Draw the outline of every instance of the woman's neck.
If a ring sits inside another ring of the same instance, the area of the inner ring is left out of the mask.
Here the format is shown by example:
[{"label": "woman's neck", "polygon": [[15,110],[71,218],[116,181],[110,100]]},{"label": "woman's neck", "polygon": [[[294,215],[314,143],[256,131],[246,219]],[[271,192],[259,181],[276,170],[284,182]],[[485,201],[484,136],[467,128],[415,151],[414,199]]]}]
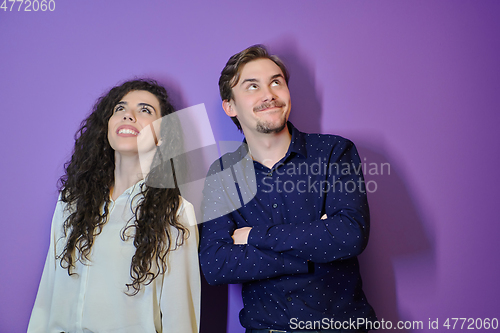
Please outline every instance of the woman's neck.
[{"label": "woman's neck", "polygon": [[141,167],[138,155],[122,155],[115,151],[115,160],[114,183],[111,198],[115,200],[127,189],[135,184],[140,180],[144,178],[143,171]]}]

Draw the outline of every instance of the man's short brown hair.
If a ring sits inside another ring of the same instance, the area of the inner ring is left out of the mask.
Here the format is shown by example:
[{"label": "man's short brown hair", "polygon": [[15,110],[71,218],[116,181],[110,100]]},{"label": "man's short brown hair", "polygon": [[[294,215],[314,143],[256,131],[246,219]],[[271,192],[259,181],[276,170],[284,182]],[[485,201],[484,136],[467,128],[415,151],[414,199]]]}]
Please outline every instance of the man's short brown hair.
[{"label": "man's short brown hair", "polygon": [[[281,70],[288,86],[289,73],[281,59],[274,55],[270,55],[266,48],[262,45],[258,44],[250,47],[234,55],[229,59],[221,73],[219,81],[220,96],[223,101],[229,101],[234,98],[232,88],[238,83],[242,68],[246,64],[257,59],[268,59],[274,62]],[[231,117],[231,118],[241,132],[242,129],[237,117]]]}]

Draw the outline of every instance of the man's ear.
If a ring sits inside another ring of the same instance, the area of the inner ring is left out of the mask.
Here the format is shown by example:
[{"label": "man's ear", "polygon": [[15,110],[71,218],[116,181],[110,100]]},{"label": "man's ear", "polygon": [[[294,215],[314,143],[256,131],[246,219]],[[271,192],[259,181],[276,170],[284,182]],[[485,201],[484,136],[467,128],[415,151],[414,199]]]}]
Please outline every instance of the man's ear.
[{"label": "man's ear", "polygon": [[222,106],[226,114],[230,117],[234,117],[236,116],[236,112],[234,110],[233,104],[232,102],[228,100],[224,100],[223,102],[222,100]]}]

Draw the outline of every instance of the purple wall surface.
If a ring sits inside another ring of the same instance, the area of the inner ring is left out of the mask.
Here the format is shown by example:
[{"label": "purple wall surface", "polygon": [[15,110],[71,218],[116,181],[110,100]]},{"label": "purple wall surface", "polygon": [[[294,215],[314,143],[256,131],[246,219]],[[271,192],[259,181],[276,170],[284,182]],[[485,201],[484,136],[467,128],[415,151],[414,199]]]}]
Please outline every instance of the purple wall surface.
[{"label": "purple wall surface", "polygon": [[[367,181],[373,181],[369,198],[372,217],[372,231],[369,245],[360,258],[365,291],[379,318],[394,323],[406,321],[407,328],[383,331],[416,332],[440,332],[447,318],[499,318],[500,280],[498,236],[500,232],[499,206],[500,100],[500,1],[395,0],[361,1],[324,0],[186,1],[91,1],[55,0],[55,11],[24,11],[26,6],[7,2],[6,10],[0,8],[0,100],[3,128],[0,134],[1,177],[0,290],[0,333],[25,332],[36,295],[48,247],[51,218],[57,197],[56,183],[72,150],[74,132],[99,95],[123,80],[138,77],[152,77],[166,85],[179,109],[204,102],[216,141],[241,140],[242,136],[222,110],[217,85],[219,74],[229,56],[253,44],[262,43],[284,59],[291,72],[290,88],[293,104],[291,120],[300,130],[343,135],[355,142],[366,165]],[[243,333],[237,317],[242,304],[238,286],[208,288],[202,311],[204,320],[219,318],[203,327],[203,333],[221,333],[220,326],[229,333]],[[429,323],[438,320],[439,328],[431,329]],[[373,166],[390,166],[376,172]],[[421,320],[423,327],[409,327]],[[225,304],[214,306],[222,298]]]}]

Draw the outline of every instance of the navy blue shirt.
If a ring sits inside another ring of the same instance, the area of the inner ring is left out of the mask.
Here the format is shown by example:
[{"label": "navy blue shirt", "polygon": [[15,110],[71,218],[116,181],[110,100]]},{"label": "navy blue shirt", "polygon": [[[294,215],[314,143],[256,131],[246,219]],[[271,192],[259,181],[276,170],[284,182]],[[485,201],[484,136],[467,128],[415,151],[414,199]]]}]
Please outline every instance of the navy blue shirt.
[{"label": "navy blue shirt", "polygon": [[[359,156],[353,143],[339,136],[301,133],[288,122],[288,127],[292,135],[291,143],[285,156],[270,169],[263,165],[250,159],[245,143],[236,151],[225,155],[213,163],[205,182],[203,208],[205,222],[201,224],[200,257],[202,271],[210,284],[225,284],[242,283],[244,309],[240,313],[240,321],[245,328],[260,329],[267,328],[283,330],[290,329],[291,320],[307,321],[328,320],[342,321],[359,318],[374,321],[376,317],[363,292],[357,257],[366,247],[369,231],[369,212]],[[235,245],[231,237],[236,228],[251,226],[247,245]]]}]

